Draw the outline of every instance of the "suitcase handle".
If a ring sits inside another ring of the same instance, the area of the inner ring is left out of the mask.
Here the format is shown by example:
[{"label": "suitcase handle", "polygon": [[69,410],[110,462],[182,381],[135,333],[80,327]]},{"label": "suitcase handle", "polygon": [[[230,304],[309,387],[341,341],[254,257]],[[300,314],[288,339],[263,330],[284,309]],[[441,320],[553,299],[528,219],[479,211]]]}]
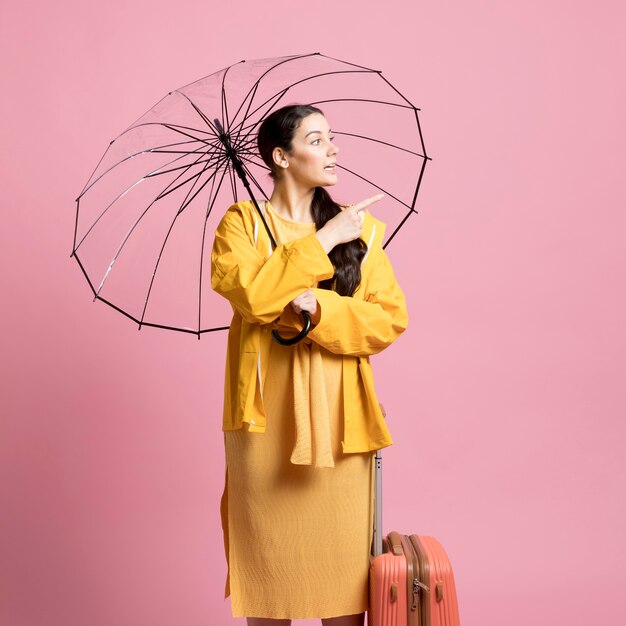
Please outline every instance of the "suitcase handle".
[{"label": "suitcase handle", "polygon": [[388,541],[391,547],[392,552],[394,556],[402,556],[404,553],[401,540],[401,535],[397,532],[393,531],[388,534]]},{"label": "suitcase handle", "polygon": [[[373,557],[382,554],[383,550],[382,541],[383,537],[382,524],[382,455],[380,450],[377,450],[374,459],[374,471],[375,491],[374,510],[373,533]],[[384,406],[380,403],[380,407],[384,418],[386,418],[386,412]]]}]

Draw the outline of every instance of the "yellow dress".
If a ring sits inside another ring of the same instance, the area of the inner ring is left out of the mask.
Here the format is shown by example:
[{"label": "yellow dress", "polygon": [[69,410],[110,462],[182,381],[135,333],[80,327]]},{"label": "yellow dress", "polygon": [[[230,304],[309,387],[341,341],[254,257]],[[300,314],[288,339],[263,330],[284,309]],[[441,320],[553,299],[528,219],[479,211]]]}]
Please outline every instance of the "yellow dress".
[{"label": "yellow dress", "polygon": [[[227,472],[227,478],[222,506],[226,554],[229,565],[227,589],[231,593],[232,616],[299,619],[335,617],[367,611],[369,558],[372,527],[372,453],[343,454],[342,375],[342,358],[306,340],[288,348],[272,342],[267,377],[262,391],[267,417],[265,433],[249,432],[247,428],[224,432]],[[315,224],[294,222],[277,215],[268,204],[266,215],[270,228],[280,244],[315,232]],[[306,413],[308,401],[312,407],[312,433],[296,431],[296,414]],[[319,467],[317,461],[326,454],[321,448],[326,437],[330,444],[330,467]],[[299,464],[306,455],[307,445],[313,456],[312,464]]]}]

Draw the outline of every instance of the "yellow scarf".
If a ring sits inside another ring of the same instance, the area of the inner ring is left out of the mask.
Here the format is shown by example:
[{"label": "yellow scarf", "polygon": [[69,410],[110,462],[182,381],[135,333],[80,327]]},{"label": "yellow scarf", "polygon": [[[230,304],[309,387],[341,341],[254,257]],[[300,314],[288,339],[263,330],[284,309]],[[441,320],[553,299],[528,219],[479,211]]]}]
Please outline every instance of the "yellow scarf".
[{"label": "yellow scarf", "polygon": [[293,381],[296,436],[296,440],[291,457],[291,463],[302,465],[314,465],[318,467],[334,467],[331,442],[330,421],[322,358],[319,347],[316,343],[306,339],[293,346]]}]

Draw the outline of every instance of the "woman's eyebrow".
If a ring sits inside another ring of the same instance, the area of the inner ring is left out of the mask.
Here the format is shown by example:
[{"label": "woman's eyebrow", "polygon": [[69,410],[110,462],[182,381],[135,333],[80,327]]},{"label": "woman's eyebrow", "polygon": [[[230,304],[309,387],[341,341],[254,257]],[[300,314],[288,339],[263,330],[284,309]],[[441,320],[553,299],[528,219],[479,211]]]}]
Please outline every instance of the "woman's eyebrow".
[{"label": "woman's eyebrow", "polygon": [[[307,133],[306,132],[305,138],[309,135],[315,133],[316,133],[322,134],[322,131],[318,130],[312,130]],[[328,132],[330,134],[332,131],[330,128]]]}]

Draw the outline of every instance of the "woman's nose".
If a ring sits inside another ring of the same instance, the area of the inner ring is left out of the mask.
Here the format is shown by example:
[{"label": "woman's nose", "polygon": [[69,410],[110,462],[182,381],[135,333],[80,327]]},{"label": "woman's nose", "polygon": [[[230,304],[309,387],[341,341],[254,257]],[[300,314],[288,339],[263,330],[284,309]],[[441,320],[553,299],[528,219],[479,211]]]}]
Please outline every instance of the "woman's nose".
[{"label": "woman's nose", "polygon": [[329,152],[330,155],[337,155],[339,151],[339,149],[337,145],[332,142],[331,141]]}]

